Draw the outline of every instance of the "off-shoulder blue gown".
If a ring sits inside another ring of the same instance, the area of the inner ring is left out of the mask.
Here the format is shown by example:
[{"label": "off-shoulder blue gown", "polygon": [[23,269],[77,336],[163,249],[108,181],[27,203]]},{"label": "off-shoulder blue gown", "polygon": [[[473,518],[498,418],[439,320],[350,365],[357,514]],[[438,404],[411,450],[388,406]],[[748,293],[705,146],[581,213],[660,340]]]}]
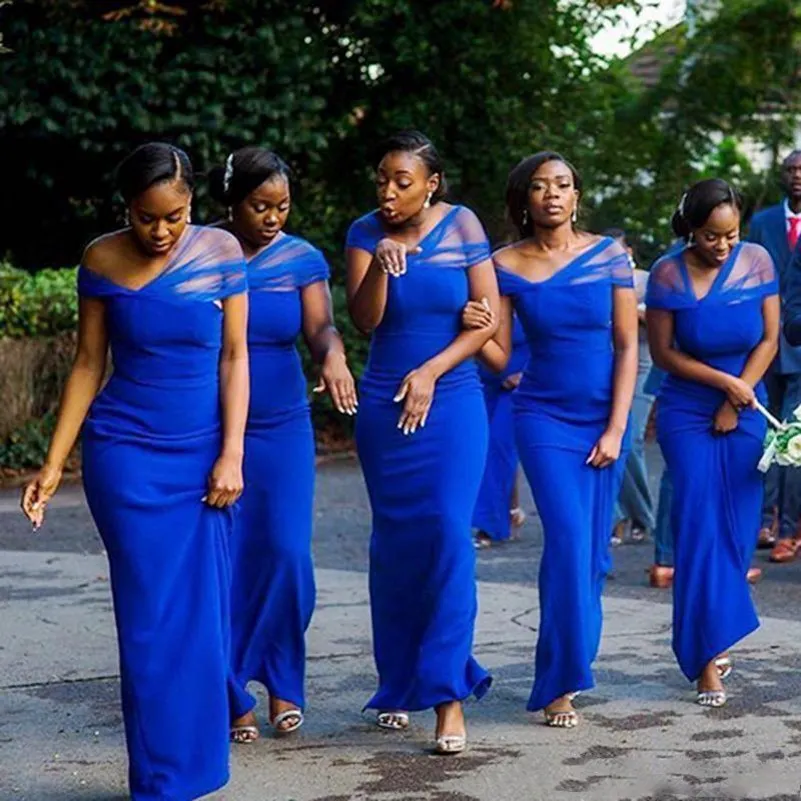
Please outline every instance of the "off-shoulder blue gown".
[{"label": "off-shoulder blue gown", "polygon": [[535,679],[528,705],[530,711],[542,709],[568,693],[593,688],[592,666],[600,645],[602,625],[601,594],[610,563],[609,550],[613,512],[623,474],[628,436],[620,460],[601,470],[586,464],[587,458],[608,425],[611,413],[615,363],[612,330],[614,287],[633,287],[633,277],[626,252],[615,241],[605,237],[544,281],[534,282],[504,269],[502,252],[495,257],[501,293],[510,296],[527,336],[531,355],[513,400],[518,451],[543,525],[544,547],[539,575],[540,626],[536,652]]},{"label": "off-shoulder blue gown", "polygon": [[497,541],[507,540],[510,536],[510,502],[516,479],[519,461],[515,437],[512,400],[514,391],[504,387],[503,382],[511,375],[522,372],[529,357],[529,351],[524,329],[515,315],[513,322],[512,355],[506,369],[498,375],[479,365],[480,373],[489,422],[489,447],[482,481],[473,517],[473,526]]},{"label": "off-shoulder blue gown", "polygon": [[223,313],[217,300],[246,291],[243,256],[236,238],[220,230],[189,226],[162,272],[138,291],[124,288],[82,266],[79,275],[79,293],[104,301],[114,367],[111,379],[91,407],[83,435],[83,475],[87,500],[108,555],[119,646],[123,713],[129,759],[130,790],[133,801],[189,801],[223,787],[228,778],[228,681],[230,641],[228,544],[235,511],[214,509],[204,504],[208,477],[221,447],[219,360],[221,350]]},{"label": "off-shoulder blue gown", "polygon": [[[756,544],[756,533],[760,520],[764,480],[756,467],[762,454],[766,423],[758,411],[744,410],[739,416],[739,427],[727,435],[714,434],[713,419],[726,397],[717,389],[669,374],[661,386],[657,411],[657,435],[673,481],[674,491],[671,513],[675,558],[673,629],[673,646],[680,668],[690,681],[698,680],[706,665],[759,626],[746,576]],[[752,351],[764,336],[762,304],[765,297],[779,292],[772,258],[759,244],[741,243],[720,270],[708,294],[699,300],[692,286],[682,250],[666,255],[652,267],[646,299],[647,307],[673,312],[676,347],[695,359],[739,377]],[[757,397],[766,404],[766,393],[761,383],[756,388]]]},{"label": "off-shoulder blue gown", "polygon": [[[380,686],[365,708],[415,711],[486,693],[491,678],[471,655],[477,604],[471,520],[486,458],[488,432],[486,410],[474,360],[466,360],[438,379],[427,425],[408,437],[397,428],[403,404],[392,401],[406,375],[446,348],[461,332],[461,312],[469,297],[468,270],[489,258],[489,247],[481,224],[469,209],[455,205],[420,243],[421,253],[409,256],[407,274],[390,280],[384,317],[372,336],[368,362],[361,384],[356,430],[357,445],[372,508],[373,528],[370,549],[370,591],[374,652]],[[385,234],[375,211],[353,223],[348,235],[348,247],[372,252]]]},{"label": "off-shoulder blue gown", "polygon": [[296,344],[302,329],[302,292],[305,287],[328,280],[329,269],[320,251],[299,237],[280,234],[276,240],[248,261],[249,311],[248,336],[251,384],[251,400],[245,440],[245,491],[241,500],[242,513],[232,541],[233,586],[232,591],[232,651],[233,657],[232,718],[241,717],[255,705],[255,700],[246,690],[247,682],[257,680],[267,688],[271,696],[304,707],[305,633],[314,610],[315,588],[311,549],[315,471],[315,449],[306,382]]}]

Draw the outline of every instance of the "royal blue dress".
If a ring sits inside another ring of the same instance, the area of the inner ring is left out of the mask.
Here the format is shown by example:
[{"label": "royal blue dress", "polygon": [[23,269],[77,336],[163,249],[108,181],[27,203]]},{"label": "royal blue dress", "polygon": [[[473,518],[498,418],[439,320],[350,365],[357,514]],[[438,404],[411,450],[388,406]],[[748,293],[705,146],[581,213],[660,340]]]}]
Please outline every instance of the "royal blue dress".
[{"label": "royal blue dress", "polygon": [[280,234],[276,240],[248,261],[249,310],[248,343],[250,360],[251,400],[245,440],[245,490],[241,501],[242,511],[232,542],[232,651],[233,659],[232,718],[239,718],[255,706],[255,699],[245,690],[248,681],[259,681],[273,697],[304,707],[305,635],[314,608],[315,588],[311,549],[315,471],[315,446],[308,399],[307,385],[296,343],[303,327],[302,288],[329,279],[328,265],[319,250],[299,237]]},{"label": "royal blue dress", "polygon": [[513,400],[518,451],[543,526],[544,546],[539,576],[540,626],[536,652],[535,679],[528,705],[530,712],[542,709],[568,693],[593,688],[592,666],[600,645],[602,622],[601,594],[610,563],[609,548],[614,508],[625,467],[627,438],[620,459],[611,466],[600,470],[586,464],[587,458],[608,425],[611,414],[615,364],[612,327],[614,287],[633,287],[633,278],[626,251],[612,239],[603,238],[545,281],[533,282],[504,268],[502,251],[495,256],[501,293],[510,297],[526,333],[531,355]]},{"label": "royal blue dress", "polygon": [[228,780],[228,677],[230,654],[229,566],[228,543],[236,511],[211,508],[203,502],[210,472],[221,450],[219,366],[223,318],[219,300],[246,290],[245,268],[241,249],[235,237],[221,230],[188,226],[162,273],[139,290],[126,289],[82,266],[79,272],[79,294],[103,300],[114,368],[113,375],[92,406],[83,431],[83,478],[88,504],[107,551],[120,654],[121,691],[129,764],[130,793],[133,801],[189,801],[222,787]]},{"label": "royal blue dress", "polygon": [[512,400],[514,391],[504,387],[503,382],[511,375],[522,372],[528,360],[529,350],[524,329],[515,315],[513,319],[512,346],[512,355],[506,369],[501,373],[495,373],[480,365],[479,369],[489,421],[489,448],[482,481],[473,517],[473,527],[485,533],[496,541],[507,540],[511,535],[510,514],[510,502],[516,479],[519,460],[514,431]]},{"label": "royal blue dress", "polygon": [[[740,414],[738,428],[723,436],[713,432],[713,419],[726,397],[720,390],[669,374],[661,387],[657,410],[657,435],[674,484],[671,518],[675,554],[673,647],[681,670],[691,682],[698,679],[706,665],[759,626],[746,576],[756,544],[755,532],[759,527],[764,480],[757,466],[763,450],[766,422],[758,412],[747,409]],[[691,283],[682,250],[663,257],[652,267],[646,299],[647,307],[673,312],[676,344],[686,354],[717,369],[739,377],[752,351],[764,336],[763,298],[779,293],[774,266],[769,254],[759,244],[741,243],[720,270],[708,294],[698,301]],[[757,397],[765,404],[767,395],[761,383],[756,389]]]},{"label": "royal blue dress", "polygon": [[[380,686],[365,708],[415,711],[485,693],[492,679],[471,655],[477,604],[471,520],[486,458],[488,433],[486,409],[474,359],[464,361],[438,380],[426,427],[406,437],[398,427],[403,404],[392,401],[406,375],[446,348],[461,332],[461,312],[469,298],[468,270],[489,258],[489,245],[480,222],[469,208],[454,206],[420,243],[421,253],[407,256],[407,274],[390,279],[385,313],[372,338],[367,366],[361,382],[356,441],[373,512],[369,578],[374,651]],[[353,223],[348,234],[347,247],[372,252],[385,234],[376,211]]]}]

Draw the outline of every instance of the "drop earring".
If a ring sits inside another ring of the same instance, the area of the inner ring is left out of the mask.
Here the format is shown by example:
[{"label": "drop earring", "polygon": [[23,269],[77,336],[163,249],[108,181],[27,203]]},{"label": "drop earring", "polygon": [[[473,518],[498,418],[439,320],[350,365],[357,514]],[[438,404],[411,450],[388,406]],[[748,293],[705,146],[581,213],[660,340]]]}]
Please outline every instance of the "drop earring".
[{"label": "drop earring", "polygon": [[433,194],[432,192],[429,192],[423,205],[423,208],[426,209],[430,208],[431,203],[431,199]]},{"label": "drop earring", "polygon": [[528,224],[529,218],[528,210],[524,208],[522,215],[522,228],[526,228]]},{"label": "drop earring", "polygon": [[578,213],[577,206],[573,210],[571,218],[574,225],[577,221],[578,217]]},{"label": "drop earring", "polygon": [[227,220],[230,222],[234,221],[233,220],[233,212],[232,207],[229,206],[227,209]]},{"label": "drop earring", "polygon": [[187,224],[191,224],[191,204],[189,204],[187,208],[187,213],[186,220]]},{"label": "drop earring", "polygon": [[130,214],[128,209],[127,208],[124,212],[123,217],[123,223],[125,227],[130,227]]}]

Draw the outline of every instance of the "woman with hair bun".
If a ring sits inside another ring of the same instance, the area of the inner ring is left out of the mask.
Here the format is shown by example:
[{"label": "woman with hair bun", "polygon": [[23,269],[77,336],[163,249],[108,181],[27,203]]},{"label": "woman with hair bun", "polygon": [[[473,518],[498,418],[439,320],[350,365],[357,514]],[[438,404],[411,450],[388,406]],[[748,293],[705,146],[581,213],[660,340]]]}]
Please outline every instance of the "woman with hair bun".
[{"label": "woman with hair bun", "polygon": [[305,657],[305,636],[315,604],[315,587],[311,549],[315,471],[315,446],[306,382],[296,342],[301,334],[321,372],[317,391],[327,390],[340,413],[354,415],[357,404],[354,380],[347,366],[344,344],[335,327],[328,283],[329,269],[323,254],[304,239],[284,233],[291,205],[288,167],[277,155],[262,147],[246,147],[229,155],[224,165],[210,171],[210,193],[230,211],[225,227],[239,239],[246,257],[250,304],[248,328],[251,386],[251,400],[245,439],[245,490],[241,503],[241,516],[233,536],[231,738],[236,743],[252,743],[260,731],[253,710],[257,700],[245,690],[249,680],[261,683],[269,693],[269,721],[279,735],[294,732],[303,724]]},{"label": "woman with hair bun", "polygon": [[[212,793],[228,781],[229,574],[227,549],[232,527],[231,508],[242,492],[242,454],[248,395],[246,274],[242,251],[236,239],[224,231],[189,225],[194,173],[186,153],[170,145],[152,142],[135,150],[118,166],[117,184],[128,210],[130,226],[95,240],[85,251],[79,273],[79,333],[75,362],[62,396],[61,409],[45,465],[24,491],[22,508],[36,529],[42,524],[45,506],[58,487],[64,462],[85,420],[82,449],[84,486],[89,506],[107,551],[119,643],[122,704],[129,760],[130,797],[135,801],[186,801]],[[100,394],[109,343],[113,357],[113,374]]]},{"label": "woman with hair bun", "polygon": [[360,389],[360,408],[356,430],[357,446],[371,503],[373,527],[370,549],[370,590],[374,651],[380,687],[366,706],[378,710],[378,725],[392,729],[408,728],[410,711],[436,708],[436,750],[450,755],[467,747],[462,700],[485,694],[491,679],[471,656],[476,611],[475,554],[471,533],[471,519],[482,477],[487,450],[488,422],[482,391],[473,357],[494,330],[461,331],[460,311],[470,297],[497,311],[498,293],[485,231],[472,210],[445,202],[444,169],[435,147],[422,133],[412,131],[393,136],[383,147],[376,177],[379,208],[353,223],[347,237],[348,291],[351,316],[361,330],[372,333],[369,358]]},{"label": "woman with hair bun", "polygon": [[746,578],[756,544],[754,534],[760,521],[763,482],[758,467],[767,423],[753,407],[757,398],[766,403],[762,379],[777,352],[779,327],[778,287],[774,265],[767,251],[758,244],[740,242],[742,198],[728,183],[717,178],[698,182],[684,195],[673,218],[673,232],[687,243],[682,249],[672,249],[652,266],[646,297],[649,340],[654,363],[668,373],[660,392],[657,414],[658,439],[673,480],[672,524],[675,556],[673,646],[680,668],[690,681],[697,681],[697,703],[710,707],[721,707],[727,699],[722,681],[732,670],[727,650],[759,626]]},{"label": "woman with hair bun", "polygon": [[[491,370],[503,371],[512,352],[512,309],[518,314],[529,343],[530,357],[513,400],[518,451],[543,525],[544,546],[539,575],[541,621],[536,649],[535,678],[527,708],[531,711],[543,710],[547,726],[573,729],[579,722],[572,702],[578,693],[594,687],[592,665],[599,649],[602,626],[602,591],[609,564],[610,535],[613,512],[624,470],[628,422],[637,372],[637,306],[628,252],[614,239],[587,234],[576,226],[582,181],[576,169],[557,153],[546,150],[523,159],[509,174],[506,193],[508,215],[518,232],[518,240],[493,254],[503,303],[499,331],[480,354]],[[474,304],[465,310],[465,326],[483,325]]]}]

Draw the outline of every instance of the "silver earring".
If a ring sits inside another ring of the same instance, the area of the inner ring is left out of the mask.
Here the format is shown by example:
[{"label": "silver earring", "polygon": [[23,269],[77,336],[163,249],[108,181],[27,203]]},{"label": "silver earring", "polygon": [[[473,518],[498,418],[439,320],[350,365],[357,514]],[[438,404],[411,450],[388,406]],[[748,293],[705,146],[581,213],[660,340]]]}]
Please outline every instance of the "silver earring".
[{"label": "silver earring", "polygon": [[429,192],[423,205],[423,208],[426,209],[430,208],[431,203],[431,199],[433,194],[432,192]]},{"label": "silver earring", "polygon": [[229,222],[233,222],[233,212],[232,207],[229,206],[227,209],[227,218]]},{"label": "silver earring", "polygon": [[574,207],[574,209],[572,215],[572,221],[574,224],[576,223],[578,218],[578,214],[577,207]]},{"label": "silver earring", "polygon": [[528,210],[524,208],[522,216],[522,227],[524,228],[528,225],[529,217]]},{"label": "silver earring", "polygon": [[125,227],[130,227],[130,214],[128,209],[124,210],[123,221]]},{"label": "silver earring", "polygon": [[191,224],[191,204],[189,204],[187,208],[187,215],[186,220],[187,224]]},{"label": "silver earring", "polygon": [[695,233],[691,231],[689,234],[687,241],[688,246],[689,245],[693,245],[695,241],[694,234]]}]

